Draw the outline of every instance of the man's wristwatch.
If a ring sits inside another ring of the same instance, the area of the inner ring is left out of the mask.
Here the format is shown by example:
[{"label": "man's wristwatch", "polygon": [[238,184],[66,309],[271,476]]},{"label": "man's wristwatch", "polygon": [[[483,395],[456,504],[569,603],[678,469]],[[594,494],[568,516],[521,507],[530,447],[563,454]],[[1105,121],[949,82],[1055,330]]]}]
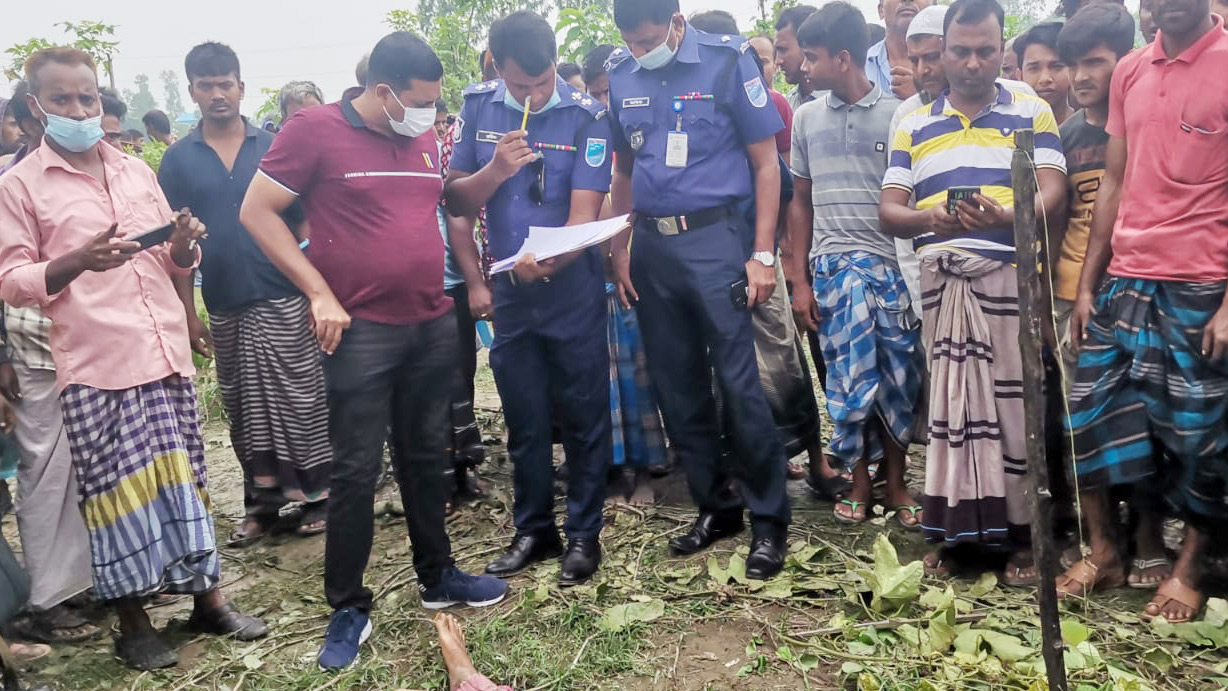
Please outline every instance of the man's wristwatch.
[{"label": "man's wristwatch", "polygon": [[764,266],[770,268],[774,267],[776,262],[775,252],[762,251],[760,252],[756,252],[751,255],[751,259],[760,263]]}]

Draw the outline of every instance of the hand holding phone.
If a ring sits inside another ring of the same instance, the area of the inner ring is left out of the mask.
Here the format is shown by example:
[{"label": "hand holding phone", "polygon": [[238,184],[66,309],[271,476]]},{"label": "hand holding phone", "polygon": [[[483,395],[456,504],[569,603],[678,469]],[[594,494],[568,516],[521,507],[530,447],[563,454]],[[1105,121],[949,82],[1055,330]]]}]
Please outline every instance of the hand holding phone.
[{"label": "hand holding phone", "polygon": [[975,197],[981,193],[981,187],[961,186],[955,186],[948,189],[946,203],[947,213],[952,216],[956,215],[958,208],[958,202],[962,201],[966,201],[971,204],[977,204]]},{"label": "hand holding phone", "polygon": [[735,308],[743,310],[748,309],[749,293],[749,284],[747,278],[744,277],[730,285],[730,295],[732,303]]},{"label": "hand holding phone", "polygon": [[137,248],[125,249],[123,253],[131,255],[162,244],[170,240],[173,231],[175,227],[175,223],[171,223],[141,234],[128,240],[137,244]]}]

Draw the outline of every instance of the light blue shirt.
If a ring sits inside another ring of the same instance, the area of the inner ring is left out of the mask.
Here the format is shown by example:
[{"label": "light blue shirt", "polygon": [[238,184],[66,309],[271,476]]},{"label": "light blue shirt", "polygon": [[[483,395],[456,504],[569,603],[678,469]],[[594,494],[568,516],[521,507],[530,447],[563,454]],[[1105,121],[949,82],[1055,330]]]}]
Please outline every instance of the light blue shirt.
[{"label": "light blue shirt", "polygon": [[884,39],[869,48],[865,65],[865,72],[870,81],[885,93],[892,93],[891,84],[891,72],[892,66],[889,59],[888,50]]},{"label": "light blue shirt", "polygon": [[441,205],[437,210],[438,221],[445,248],[444,283],[445,291],[465,283],[463,275],[459,269],[450,245],[450,240],[444,211]]}]

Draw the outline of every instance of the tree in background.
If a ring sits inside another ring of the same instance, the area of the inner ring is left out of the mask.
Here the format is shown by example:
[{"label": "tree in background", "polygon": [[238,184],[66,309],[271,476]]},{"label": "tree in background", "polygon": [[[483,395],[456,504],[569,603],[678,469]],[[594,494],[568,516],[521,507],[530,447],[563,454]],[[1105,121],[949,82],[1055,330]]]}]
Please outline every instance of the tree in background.
[{"label": "tree in background", "polygon": [[621,45],[622,41],[619,31],[614,24],[611,3],[607,0],[592,0],[588,2],[575,2],[576,7],[567,7],[559,10],[555,31],[559,39],[559,60],[581,63],[585,55],[601,44]]},{"label": "tree in background", "polygon": [[798,4],[798,0],[775,0],[769,5],[767,0],[758,0],[759,13],[752,31],[747,34],[748,36],[759,35],[774,36],[776,20],[783,11]]},{"label": "tree in background", "polygon": [[124,128],[131,128],[144,131],[144,126],[141,119],[148,111],[158,108],[158,104],[151,90],[149,75],[139,74],[132,78],[137,90],[126,89],[121,93],[128,107],[128,114],[124,124]]},{"label": "tree in background", "polygon": [[113,66],[114,57],[118,54],[118,42],[113,39],[117,26],[99,22],[83,20],[76,22],[62,22],[54,24],[72,37],[70,42],[54,42],[38,37],[16,44],[5,51],[10,57],[10,63],[5,69],[5,75],[10,79],[18,79],[23,77],[24,63],[29,56],[38,51],[59,45],[68,45],[84,51],[90,55],[108,78],[111,88],[115,88],[116,82]]},{"label": "tree in background", "polygon": [[165,102],[165,107],[164,109],[173,124],[184,111],[181,96],[180,85],[177,73],[171,70],[165,70],[159,75],[163,85]]}]

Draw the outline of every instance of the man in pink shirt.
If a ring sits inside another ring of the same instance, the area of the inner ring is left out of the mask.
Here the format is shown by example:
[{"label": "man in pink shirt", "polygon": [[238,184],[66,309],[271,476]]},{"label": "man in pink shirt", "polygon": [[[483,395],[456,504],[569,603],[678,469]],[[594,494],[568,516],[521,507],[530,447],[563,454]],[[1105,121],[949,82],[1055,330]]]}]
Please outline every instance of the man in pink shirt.
[{"label": "man in pink shirt", "polygon": [[[114,606],[119,620],[116,654],[133,669],[153,669],[175,665],[178,656],[158,637],[141,605],[141,598],[161,592],[194,594],[196,604],[188,625],[197,630],[251,640],[268,634],[263,621],[237,611],[219,592],[220,570],[210,506],[185,315],[170,278],[193,270],[200,257],[195,242],[206,230],[186,209],[173,215],[151,170],[141,161],[100,143],[103,136],[96,69],[89,55],[76,49],[54,48],[35,53],[25,66],[30,111],[44,121],[46,137],[42,145],[0,179],[0,299],[13,306],[39,306],[53,322],[50,341],[91,550],[94,588],[98,598]],[[169,238],[144,250],[135,238],[160,226],[169,229]]]},{"label": "man in pink shirt", "polygon": [[1181,556],[1144,611],[1145,620],[1162,615],[1172,624],[1194,618],[1204,602],[1198,570],[1208,530],[1228,519],[1228,302],[1228,89],[1206,89],[1209,80],[1228,71],[1228,36],[1222,19],[1209,13],[1209,0],[1156,0],[1154,16],[1160,32],[1154,44],[1123,57],[1113,73],[1110,90],[1105,173],[1100,184],[1070,328],[1080,347],[1079,367],[1070,396],[1070,419],[1082,504],[1090,531],[1091,553],[1057,581],[1060,593],[1077,595],[1124,582],[1125,570],[1115,545],[1107,488],[1150,483],[1165,489],[1166,498],[1186,524]]}]

